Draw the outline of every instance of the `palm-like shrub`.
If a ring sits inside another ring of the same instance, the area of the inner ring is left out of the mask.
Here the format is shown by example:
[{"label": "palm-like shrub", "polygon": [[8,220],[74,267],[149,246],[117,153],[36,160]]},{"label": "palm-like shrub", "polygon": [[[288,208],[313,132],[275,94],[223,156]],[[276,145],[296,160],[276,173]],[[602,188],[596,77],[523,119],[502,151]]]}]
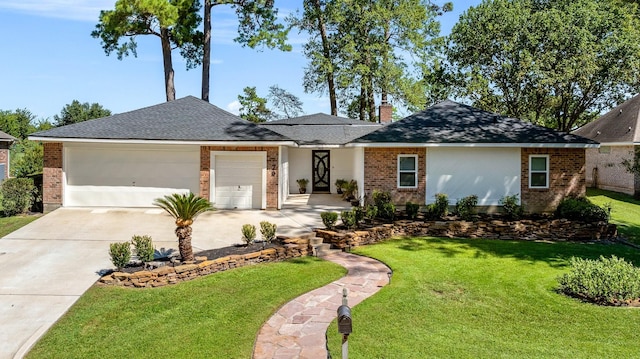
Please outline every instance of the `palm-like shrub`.
[{"label": "palm-like shrub", "polygon": [[203,213],[214,209],[209,201],[190,192],[187,194],[173,194],[156,199],[153,204],[163,209],[171,215],[175,220],[176,228],[175,233],[178,238],[180,255],[183,261],[189,261],[194,260],[193,250],[191,245],[192,225],[196,217]]}]

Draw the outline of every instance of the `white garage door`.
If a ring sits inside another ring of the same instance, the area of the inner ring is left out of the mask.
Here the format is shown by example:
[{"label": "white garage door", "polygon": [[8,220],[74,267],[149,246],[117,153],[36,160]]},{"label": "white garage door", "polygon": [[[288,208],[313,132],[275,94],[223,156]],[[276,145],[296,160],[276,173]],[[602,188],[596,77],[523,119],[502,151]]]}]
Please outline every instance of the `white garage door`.
[{"label": "white garage door", "polygon": [[212,201],[216,208],[225,209],[262,209],[266,208],[266,190],[264,177],[266,166],[266,153],[262,152],[231,151],[227,152],[212,152],[211,159],[211,185]]},{"label": "white garage door", "polygon": [[154,199],[173,193],[199,192],[199,146],[125,146],[121,145],[105,146],[76,145],[64,147],[64,163],[66,179],[64,206],[114,207],[151,207]]},{"label": "white garage door", "polygon": [[448,194],[451,204],[464,197],[471,195],[478,195],[478,205],[498,205],[501,198],[508,195],[520,194],[520,173],[521,161],[519,148],[467,148],[428,148],[427,153],[427,203],[433,203],[435,194],[440,193]]}]

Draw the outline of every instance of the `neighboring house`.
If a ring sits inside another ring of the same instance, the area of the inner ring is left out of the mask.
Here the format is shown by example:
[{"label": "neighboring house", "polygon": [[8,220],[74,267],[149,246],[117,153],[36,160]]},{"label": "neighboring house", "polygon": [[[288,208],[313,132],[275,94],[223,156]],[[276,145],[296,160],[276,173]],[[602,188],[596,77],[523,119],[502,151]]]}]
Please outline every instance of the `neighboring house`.
[{"label": "neighboring house", "polygon": [[9,148],[16,140],[16,138],[10,135],[0,131],[0,182],[9,177],[10,152]]},{"label": "neighboring house", "polygon": [[574,131],[575,134],[597,141],[602,145],[598,148],[591,148],[586,151],[586,178],[587,186],[635,195],[640,193],[640,177],[627,171],[622,162],[626,161],[633,161],[636,152],[640,151],[640,131],[639,127],[640,115],[640,95],[636,95],[599,118]]},{"label": "neighboring house", "polygon": [[[45,211],[61,206],[89,206],[148,207],[158,196],[179,191],[191,191],[211,200],[217,208],[279,208],[290,193],[298,193],[296,179],[310,178],[310,192],[335,193],[334,179],[357,180],[362,198],[376,189],[390,190],[396,203],[403,204],[408,200],[418,203],[430,203],[437,192],[447,193],[453,202],[467,195],[477,194],[481,205],[496,205],[504,195],[519,195],[528,211],[550,211],[567,194],[585,194],[585,148],[598,147],[596,142],[575,135],[565,134],[449,101],[444,102],[392,124],[383,125],[319,114],[255,125],[192,96],[121,114],[71,125],[33,134],[30,139],[44,142],[44,196]],[[385,108],[381,113],[384,120],[390,120],[391,111]]]}]

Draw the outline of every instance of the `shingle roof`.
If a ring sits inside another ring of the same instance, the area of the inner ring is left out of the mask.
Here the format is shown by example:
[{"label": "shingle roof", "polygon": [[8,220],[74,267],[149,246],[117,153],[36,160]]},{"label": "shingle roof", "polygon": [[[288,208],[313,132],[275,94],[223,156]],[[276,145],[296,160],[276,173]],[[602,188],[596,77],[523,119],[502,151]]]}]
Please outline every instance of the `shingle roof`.
[{"label": "shingle roof", "polygon": [[4,132],[0,131],[0,141],[3,142],[13,142],[17,139],[16,138]]},{"label": "shingle roof", "polygon": [[372,132],[381,127],[379,123],[365,122],[357,120],[319,113],[299,117],[263,123],[261,125],[294,140],[301,145],[342,145],[350,142],[354,139]]},{"label": "shingle roof", "polygon": [[631,144],[640,142],[639,119],[640,121],[640,95],[636,95],[597,119],[585,125],[572,133],[603,143],[618,142]]},{"label": "shingle roof", "polygon": [[578,136],[557,131],[513,118],[506,117],[448,100],[446,100],[422,111],[409,116],[353,141],[355,143],[413,143],[436,144],[565,144],[597,144],[597,142]]},{"label": "shingle roof", "polygon": [[291,140],[268,129],[242,119],[209,103],[191,96],[132,111],[34,133],[31,137],[50,138],[100,139],[133,140],[164,140],[187,141],[289,141]]}]

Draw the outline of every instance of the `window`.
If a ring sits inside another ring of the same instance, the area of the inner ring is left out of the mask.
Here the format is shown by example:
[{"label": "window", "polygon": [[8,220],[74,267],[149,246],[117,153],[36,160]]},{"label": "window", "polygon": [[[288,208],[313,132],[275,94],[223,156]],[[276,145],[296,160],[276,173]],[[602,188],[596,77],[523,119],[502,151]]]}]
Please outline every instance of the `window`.
[{"label": "window", "polygon": [[529,159],[529,188],[548,188],[549,184],[549,155],[532,155]]},{"label": "window", "polygon": [[417,163],[418,155],[398,155],[398,188],[417,188]]}]

